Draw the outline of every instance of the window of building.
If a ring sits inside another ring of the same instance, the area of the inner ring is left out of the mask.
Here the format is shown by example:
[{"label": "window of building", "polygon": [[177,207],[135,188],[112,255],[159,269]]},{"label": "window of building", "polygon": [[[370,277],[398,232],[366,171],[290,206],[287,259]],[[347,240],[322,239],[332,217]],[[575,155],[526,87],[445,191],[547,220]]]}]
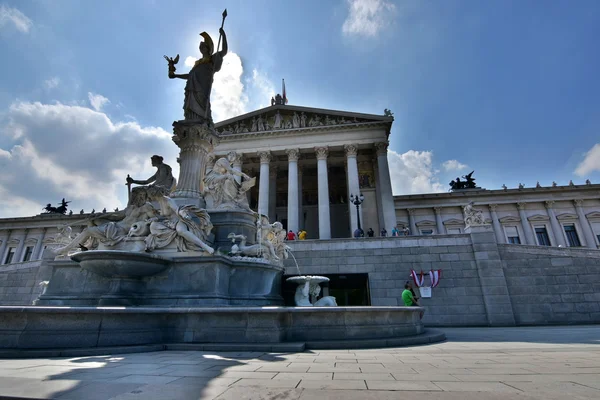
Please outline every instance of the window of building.
[{"label": "window of building", "polygon": [[12,262],[16,249],[15,247],[9,247],[8,251],[3,264],[9,264]]},{"label": "window of building", "polygon": [[517,228],[516,226],[505,226],[505,231],[507,238],[508,243],[513,244],[521,244],[521,243]]},{"label": "window of building", "polygon": [[448,234],[459,234],[461,233],[461,229],[459,228],[448,228],[447,231]]},{"label": "window of building", "polygon": [[24,253],[23,262],[25,262],[30,261],[32,256],[34,247],[32,246],[27,246]]},{"label": "window of building", "polygon": [[574,224],[567,224],[569,225],[564,225],[564,230],[570,247],[581,247],[581,243],[580,241]]},{"label": "window of building", "polygon": [[421,229],[421,234],[424,235],[433,235],[433,230],[431,229],[423,229],[422,231]]},{"label": "window of building", "polygon": [[549,237],[547,230],[545,226],[538,226],[536,227],[535,228],[535,232],[539,246],[551,246],[550,240]]}]

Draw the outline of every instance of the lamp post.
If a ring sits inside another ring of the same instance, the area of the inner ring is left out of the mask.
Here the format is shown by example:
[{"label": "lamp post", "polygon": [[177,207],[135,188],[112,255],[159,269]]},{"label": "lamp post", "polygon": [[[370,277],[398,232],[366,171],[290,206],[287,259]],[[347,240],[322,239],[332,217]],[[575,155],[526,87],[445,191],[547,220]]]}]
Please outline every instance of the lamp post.
[{"label": "lamp post", "polygon": [[355,205],[356,206],[357,220],[357,225],[359,230],[362,231],[361,226],[360,218],[359,207],[363,202],[365,197],[361,194],[357,196],[352,195],[351,193],[350,199],[351,203]]}]

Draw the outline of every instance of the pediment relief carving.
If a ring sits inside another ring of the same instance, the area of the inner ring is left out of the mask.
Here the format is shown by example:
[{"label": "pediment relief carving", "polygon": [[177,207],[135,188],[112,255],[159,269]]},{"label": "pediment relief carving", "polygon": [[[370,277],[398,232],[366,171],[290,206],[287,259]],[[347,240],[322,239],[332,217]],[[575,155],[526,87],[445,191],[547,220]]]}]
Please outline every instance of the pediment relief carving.
[{"label": "pediment relief carving", "polygon": [[38,240],[39,239],[33,238],[28,238],[25,242],[25,244],[32,245],[33,245],[37,244]]},{"label": "pediment relief carving", "polygon": [[396,226],[404,227],[405,226],[409,226],[409,222],[405,221],[397,221],[396,224]]},{"label": "pediment relief carving", "polygon": [[6,242],[10,245],[15,245],[21,242],[18,239],[14,238],[7,241],[9,242]]},{"label": "pediment relief carving", "polygon": [[550,218],[546,215],[538,214],[526,218],[530,221],[548,221],[549,219]]},{"label": "pediment relief carving", "polygon": [[600,212],[594,211],[595,212],[591,212],[585,215],[589,219],[600,219]]},{"label": "pediment relief carving", "polygon": [[521,218],[520,217],[512,216],[504,216],[506,217],[499,218],[499,222],[504,223],[516,222],[520,222],[521,220]]},{"label": "pediment relief carving", "polygon": [[436,224],[436,222],[435,221],[427,220],[423,220],[416,223],[417,228],[418,227],[424,227],[435,226]]},{"label": "pediment relief carving", "polygon": [[569,213],[564,213],[556,216],[557,219],[561,221],[564,220],[574,220],[578,219],[578,215],[577,214]]},{"label": "pediment relief carving", "polygon": [[462,220],[453,218],[451,219],[450,219],[443,221],[443,225],[447,226],[448,225],[464,225],[464,220]]},{"label": "pediment relief carving", "polygon": [[217,134],[224,135],[266,132],[297,129],[312,128],[317,128],[329,126],[339,126],[350,125],[368,122],[383,122],[380,120],[363,118],[359,118],[349,115],[334,115],[327,113],[300,111],[292,109],[287,109],[285,108],[276,108],[272,110],[267,109],[263,112],[222,126],[218,123]]}]

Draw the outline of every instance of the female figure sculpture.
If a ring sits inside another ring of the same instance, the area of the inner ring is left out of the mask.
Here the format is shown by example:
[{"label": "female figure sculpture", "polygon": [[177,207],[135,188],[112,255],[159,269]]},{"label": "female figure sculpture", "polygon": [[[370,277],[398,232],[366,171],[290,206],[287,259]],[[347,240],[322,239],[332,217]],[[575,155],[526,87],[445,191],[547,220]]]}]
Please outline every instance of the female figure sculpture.
[{"label": "female figure sculpture", "polygon": [[185,74],[175,74],[174,66],[175,62],[167,58],[169,62],[169,79],[177,78],[186,79],[184,107],[184,120],[198,120],[205,121],[212,125],[212,118],[210,104],[210,95],[214,77],[214,73],[220,71],[223,61],[223,57],[228,53],[228,47],[226,35],[222,27],[219,32],[223,40],[223,50],[215,52],[214,44],[209,34],[203,31],[200,35],[205,39],[199,46],[202,58],[196,61],[189,73]]},{"label": "female figure sculpture", "polygon": [[[232,168],[228,159],[224,157],[217,160],[214,165],[212,170],[208,173],[204,179],[208,192],[213,195],[215,209],[241,209],[252,212],[249,206],[246,193],[249,189],[255,185],[256,178],[250,178],[247,174]],[[235,176],[240,176],[243,180],[241,184],[236,181]]]},{"label": "female figure sculpture", "polygon": [[146,239],[146,251],[151,251],[157,248],[161,248],[165,247],[175,240],[177,244],[177,250],[181,252],[190,251],[204,251],[210,254],[214,254],[214,249],[206,244],[205,242],[213,227],[208,213],[204,210],[192,205],[179,206],[170,198],[164,195],[160,189],[153,187],[148,188],[148,194],[152,200],[157,201],[160,206],[160,217],[151,219],[150,228],[150,234]]}]

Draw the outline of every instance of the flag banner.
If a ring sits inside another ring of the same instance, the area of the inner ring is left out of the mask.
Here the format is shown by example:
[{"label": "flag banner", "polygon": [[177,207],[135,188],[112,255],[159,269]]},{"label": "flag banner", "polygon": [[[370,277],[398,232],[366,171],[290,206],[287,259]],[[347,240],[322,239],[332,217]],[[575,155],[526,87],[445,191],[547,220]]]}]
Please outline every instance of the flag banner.
[{"label": "flag banner", "polygon": [[416,286],[419,287],[423,286],[424,281],[425,279],[425,275],[423,271],[422,271],[419,273],[413,270],[411,270],[411,275]]},{"label": "flag banner", "polygon": [[441,269],[439,270],[430,270],[429,275],[430,275],[431,285],[432,288],[437,286],[439,283],[441,276],[442,271]]}]

